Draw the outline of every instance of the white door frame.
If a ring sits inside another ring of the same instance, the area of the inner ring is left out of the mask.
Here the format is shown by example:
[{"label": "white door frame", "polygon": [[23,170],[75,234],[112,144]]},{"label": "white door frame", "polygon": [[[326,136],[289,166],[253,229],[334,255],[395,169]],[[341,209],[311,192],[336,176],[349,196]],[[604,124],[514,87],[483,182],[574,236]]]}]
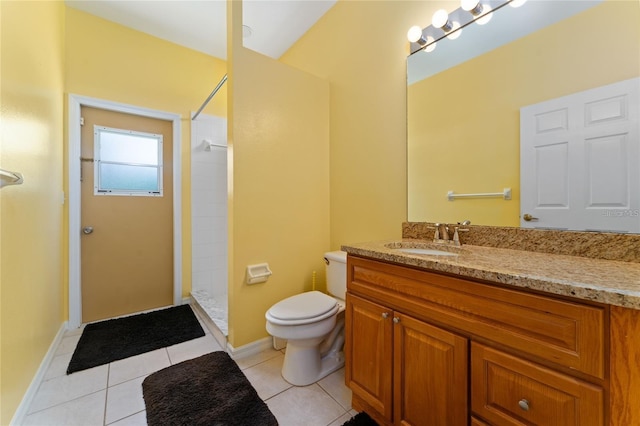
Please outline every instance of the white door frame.
[{"label": "white door frame", "polygon": [[173,125],[173,266],[174,273],[173,282],[173,301],[174,305],[182,304],[182,234],[181,163],[181,115],[120,103],[77,95],[69,93],[68,102],[68,176],[69,192],[68,196],[69,220],[69,287],[68,291],[69,299],[69,312],[68,329],[79,328],[82,321],[80,242],[81,230],[80,164],[81,148],[81,106],[86,106],[164,120],[172,121]]}]

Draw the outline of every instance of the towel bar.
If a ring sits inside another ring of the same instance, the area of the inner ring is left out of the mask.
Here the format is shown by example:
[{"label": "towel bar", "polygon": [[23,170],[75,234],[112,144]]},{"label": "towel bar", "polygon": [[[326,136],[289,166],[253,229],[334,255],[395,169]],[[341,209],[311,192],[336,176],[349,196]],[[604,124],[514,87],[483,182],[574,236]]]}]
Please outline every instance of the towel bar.
[{"label": "towel bar", "polygon": [[447,195],[448,201],[454,201],[455,198],[471,198],[482,197],[480,198],[489,197],[501,197],[505,200],[511,200],[511,188],[504,188],[502,192],[488,193],[475,193],[461,194],[457,194],[452,191],[448,191]]}]

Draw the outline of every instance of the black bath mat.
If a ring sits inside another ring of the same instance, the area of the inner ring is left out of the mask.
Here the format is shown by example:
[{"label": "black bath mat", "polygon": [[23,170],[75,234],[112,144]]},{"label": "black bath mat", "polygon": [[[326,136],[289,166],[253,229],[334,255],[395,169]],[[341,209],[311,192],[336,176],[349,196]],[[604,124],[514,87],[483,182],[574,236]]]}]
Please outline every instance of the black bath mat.
[{"label": "black bath mat", "polygon": [[342,425],[343,426],[378,426],[377,422],[375,422],[372,418],[368,416],[366,412],[360,412]]},{"label": "black bath mat", "polygon": [[182,305],[162,310],[89,324],[84,329],[67,369],[67,374],[87,369],[136,355],[204,336],[203,330],[189,305]]},{"label": "black bath mat", "polygon": [[278,422],[267,406],[261,399],[244,374],[226,352],[218,351],[168,367],[148,376],[142,383],[143,395],[146,408],[147,424],[151,426],[203,425],[214,426],[277,426]]}]

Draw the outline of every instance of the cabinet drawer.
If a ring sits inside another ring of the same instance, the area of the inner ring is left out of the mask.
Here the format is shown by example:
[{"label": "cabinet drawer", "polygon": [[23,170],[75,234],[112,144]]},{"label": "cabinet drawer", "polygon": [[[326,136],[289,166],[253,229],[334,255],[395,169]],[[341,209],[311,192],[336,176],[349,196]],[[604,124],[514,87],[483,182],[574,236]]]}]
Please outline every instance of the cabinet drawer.
[{"label": "cabinet drawer", "polygon": [[566,425],[586,426],[603,424],[603,392],[601,388],[530,362],[522,360],[474,342],[471,347],[471,369],[472,411],[497,426],[504,425]]},{"label": "cabinet drawer", "polygon": [[421,319],[455,328],[471,335],[482,337],[563,366],[603,379],[605,358],[605,308],[581,304],[455,277],[352,256],[348,257],[347,279],[348,291],[384,302],[391,307],[415,315]]}]

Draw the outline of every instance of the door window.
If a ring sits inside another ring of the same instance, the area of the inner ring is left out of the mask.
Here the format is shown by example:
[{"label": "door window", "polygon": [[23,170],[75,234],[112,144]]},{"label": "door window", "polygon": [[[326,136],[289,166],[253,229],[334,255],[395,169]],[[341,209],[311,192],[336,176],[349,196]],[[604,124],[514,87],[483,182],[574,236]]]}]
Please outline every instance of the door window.
[{"label": "door window", "polygon": [[156,196],[162,196],[163,192],[162,179],[162,151],[163,135],[155,134],[98,126],[94,126],[94,154],[95,165],[94,170],[95,176],[94,195]]}]

